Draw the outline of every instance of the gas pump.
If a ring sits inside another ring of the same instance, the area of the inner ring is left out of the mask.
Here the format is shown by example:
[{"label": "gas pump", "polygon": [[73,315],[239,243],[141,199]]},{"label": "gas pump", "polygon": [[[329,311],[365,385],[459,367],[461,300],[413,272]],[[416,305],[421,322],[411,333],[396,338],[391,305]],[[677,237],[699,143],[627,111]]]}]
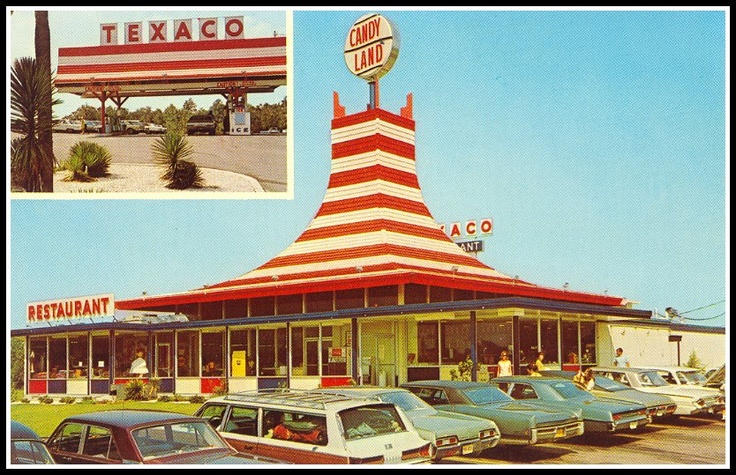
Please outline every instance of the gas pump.
[{"label": "gas pump", "polygon": [[251,121],[250,114],[247,110],[246,96],[229,94],[227,103],[228,109],[229,127],[227,131],[228,135],[251,135]]}]

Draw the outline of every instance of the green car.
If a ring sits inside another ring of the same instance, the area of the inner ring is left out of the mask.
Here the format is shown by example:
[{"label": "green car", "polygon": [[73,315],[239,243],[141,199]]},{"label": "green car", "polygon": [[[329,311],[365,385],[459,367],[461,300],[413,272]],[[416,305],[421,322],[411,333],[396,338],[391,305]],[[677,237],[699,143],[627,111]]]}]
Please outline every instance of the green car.
[{"label": "green car", "polygon": [[432,460],[436,462],[442,458],[454,456],[476,456],[486,449],[492,448],[498,445],[501,434],[498,427],[494,422],[487,419],[456,413],[437,410],[406,389],[391,387],[363,386],[340,386],[319,389],[315,391],[337,394],[344,396],[377,399],[383,402],[392,403],[402,409],[409,418],[422,438],[431,442],[432,446]]},{"label": "green car", "polygon": [[[647,414],[652,422],[661,421],[672,416],[675,412],[677,408],[677,403],[670,397],[664,394],[648,393],[635,389],[613,380],[600,375],[595,375],[595,385],[591,391],[592,394],[599,398],[611,398],[643,404],[647,409]],[[544,376],[554,376],[572,380],[577,373],[573,371],[549,370],[539,372]]]},{"label": "green car", "polygon": [[584,434],[584,426],[579,409],[562,409],[534,402],[519,402],[515,401],[493,384],[480,382],[434,380],[406,382],[400,386],[409,390],[438,410],[480,417],[494,421],[501,431],[500,444],[517,445],[529,445],[554,442]]},{"label": "green car", "polygon": [[502,390],[516,400],[521,402],[538,401],[563,409],[572,410],[577,409],[582,410],[586,433],[614,434],[614,432],[629,431],[641,428],[649,422],[646,408],[643,404],[619,400],[599,398],[587,391],[580,388],[571,381],[557,377],[505,376],[494,378],[493,382]]}]

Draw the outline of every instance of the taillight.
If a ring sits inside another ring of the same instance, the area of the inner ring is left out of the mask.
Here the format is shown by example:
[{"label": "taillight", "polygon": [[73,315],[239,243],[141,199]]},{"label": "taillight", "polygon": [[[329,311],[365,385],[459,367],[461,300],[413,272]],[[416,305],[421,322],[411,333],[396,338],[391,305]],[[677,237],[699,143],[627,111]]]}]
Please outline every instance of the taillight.
[{"label": "taillight", "polygon": [[431,453],[430,448],[430,444],[428,443],[417,449],[408,450],[402,452],[402,460],[409,460],[417,458],[425,458],[430,457]]},{"label": "taillight", "polygon": [[349,458],[349,464],[384,464],[384,458],[381,454],[381,456],[377,456],[364,458],[352,457]]},{"label": "taillight", "polygon": [[459,442],[457,436],[450,436],[448,437],[440,438],[436,440],[436,445],[438,448],[450,445],[455,445]]},{"label": "taillight", "polygon": [[480,439],[492,438],[495,434],[495,432],[493,429],[490,429],[486,430],[480,431],[479,436]]},{"label": "taillight", "polygon": [[615,421],[620,420],[623,416],[622,414],[618,413],[614,414],[612,414],[614,422]]}]

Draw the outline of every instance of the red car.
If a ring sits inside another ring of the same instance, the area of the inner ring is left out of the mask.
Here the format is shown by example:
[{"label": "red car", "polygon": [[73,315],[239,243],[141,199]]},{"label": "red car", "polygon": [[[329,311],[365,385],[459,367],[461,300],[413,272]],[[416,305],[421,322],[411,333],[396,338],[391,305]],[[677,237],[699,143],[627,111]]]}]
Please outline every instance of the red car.
[{"label": "red car", "polygon": [[238,454],[204,419],[183,414],[169,412],[137,410],[109,410],[71,416],[62,421],[45,443],[57,464],[121,464],[125,463],[154,464],[247,464],[272,463],[276,461]]}]

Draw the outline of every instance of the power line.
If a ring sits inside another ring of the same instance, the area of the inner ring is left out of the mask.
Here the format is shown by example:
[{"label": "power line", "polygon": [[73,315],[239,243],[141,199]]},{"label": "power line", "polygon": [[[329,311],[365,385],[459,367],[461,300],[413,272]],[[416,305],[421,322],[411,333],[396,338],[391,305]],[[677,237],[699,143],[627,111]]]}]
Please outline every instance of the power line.
[{"label": "power line", "polygon": [[697,321],[703,321],[712,320],[718,318],[719,318],[725,315],[725,312],[722,313],[713,317],[705,318],[691,318],[683,317],[684,320]]},{"label": "power line", "polygon": [[724,300],[707,305],[697,308],[688,311],[680,312],[679,313],[680,315],[690,313],[699,310],[711,307],[725,302],[725,298]]}]

